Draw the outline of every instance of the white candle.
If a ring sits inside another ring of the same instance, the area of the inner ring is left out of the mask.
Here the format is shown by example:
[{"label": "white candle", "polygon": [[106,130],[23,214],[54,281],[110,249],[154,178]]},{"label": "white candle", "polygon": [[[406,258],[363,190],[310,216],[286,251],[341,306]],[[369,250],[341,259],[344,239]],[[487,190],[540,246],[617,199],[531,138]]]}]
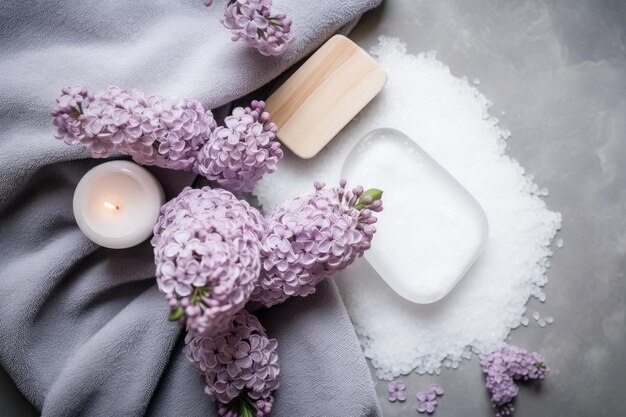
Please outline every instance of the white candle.
[{"label": "white candle", "polygon": [[80,180],[74,193],[73,208],[75,219],[82,232],[91,240],[104,247],[116,249],[131,247],[142,242],[152,235],[153,227],[159,215],[160,208],[164,202],[164,193],[162,187],[151,173],[137,164],[127,161],[110,161],[102,164],[92,169]]}]

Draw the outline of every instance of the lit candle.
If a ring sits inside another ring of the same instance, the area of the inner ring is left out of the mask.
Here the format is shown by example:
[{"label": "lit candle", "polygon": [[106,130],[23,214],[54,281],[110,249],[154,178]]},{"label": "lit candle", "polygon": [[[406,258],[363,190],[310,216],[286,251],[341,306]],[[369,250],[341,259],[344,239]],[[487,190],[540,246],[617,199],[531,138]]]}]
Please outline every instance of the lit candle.
[{"label": "lit candle", "polygon": [[151,173],[137,164],[127,161],[111,161],[97,166],[91,170],[80,180],[74,193],[73,208],[75,219],[82,232],[91,240],[104,247],[117,249],[131,247],[142,242],[152,235],[153,227],[159,215],[161,205],[164,203],[164,193],[162,187]]}]

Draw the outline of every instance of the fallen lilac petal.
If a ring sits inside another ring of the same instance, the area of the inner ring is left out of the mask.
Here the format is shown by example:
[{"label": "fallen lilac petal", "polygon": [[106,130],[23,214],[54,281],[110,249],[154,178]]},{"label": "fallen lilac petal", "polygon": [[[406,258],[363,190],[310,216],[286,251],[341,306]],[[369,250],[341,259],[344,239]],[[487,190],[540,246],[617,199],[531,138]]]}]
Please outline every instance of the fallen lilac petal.
[{"label": "fallen lilac petal", "polygon": [[431,384],[429,390],[434,393],[438,396],[440,396],[444,394],[444,391],[439,385],[435,384]]}]

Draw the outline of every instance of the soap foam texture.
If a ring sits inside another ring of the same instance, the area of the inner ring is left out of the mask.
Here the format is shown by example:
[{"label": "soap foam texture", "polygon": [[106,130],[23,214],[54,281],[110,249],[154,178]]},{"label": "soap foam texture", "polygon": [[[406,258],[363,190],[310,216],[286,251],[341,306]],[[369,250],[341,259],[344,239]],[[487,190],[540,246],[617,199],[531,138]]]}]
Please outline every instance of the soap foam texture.
[{"label": "soap foam texture", "polygon": [[[456,368],[462,359],[469,359],[473,353],[485,353],[503,345],[511,329],[519,327],[530,297],[545,299],[542,288],[547,282],[551,242],[561,225],[561,214],[549,211],[541,197],[547,194],[545,189],[540,189],[519,163],[506,154],[506,141],[510,135],[489,112],[491,104],[466,78],[458,78],[432,53],[407,55],[405,45],[395,38],[382,37],[372,53],[388,73],[389,81],[381,93],[316,157],[310,160],[301,160],[288,152],[275,174],[267,176],[257,185],[256,194],[264,209],[269,210],[287,198],[311,191],[314,179],[336,185],[346,155],[358,140],[371,130],[382,127],[397,128],[412,138],[459,181],[482,204],[489,221],[489,239],[484,253],[452,292],[441,301],[430,305],[417,305],[404,300],[390,289],[381,279],[368,271],[369,267],[362,259],[336,278],[366,356],[370,358],[379,378],[388,379],[411,372],[438,374],[442,367]],[[419,199],[419,190],[406,190],[415,194],[415,204],[429,204]],[[366,189],[377,184],[362,184]]]}]

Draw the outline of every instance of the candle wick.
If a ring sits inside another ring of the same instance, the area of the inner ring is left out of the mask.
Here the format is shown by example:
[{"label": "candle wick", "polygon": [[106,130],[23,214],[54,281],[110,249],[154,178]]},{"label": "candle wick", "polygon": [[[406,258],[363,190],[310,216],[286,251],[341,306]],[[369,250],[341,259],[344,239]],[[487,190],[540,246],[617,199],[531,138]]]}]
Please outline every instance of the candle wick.
[{"label": "candle wick", "polygon": [[119,210],[119,207],[117,205],[107,202],[103,202],[103,205],[107,208],[112,209]]}]

